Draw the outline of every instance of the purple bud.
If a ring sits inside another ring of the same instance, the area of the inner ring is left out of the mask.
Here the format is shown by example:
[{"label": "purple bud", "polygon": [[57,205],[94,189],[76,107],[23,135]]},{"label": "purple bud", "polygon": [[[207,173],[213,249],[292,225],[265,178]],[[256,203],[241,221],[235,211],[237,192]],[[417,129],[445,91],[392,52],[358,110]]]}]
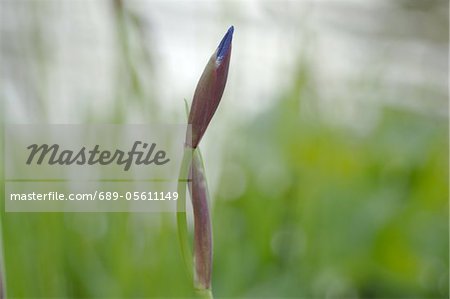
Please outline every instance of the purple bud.
[{"label": "purple bud", "polygon": [[192,148],[196,148],[204,134],[220,102],[226,84],[230,60],[234,28],[232,25],[225,35],[214,53],[207,64],[196,87],[188,120],[188,123],[192,125],[192,136],[187,136],[186,141],[186,145]]}]

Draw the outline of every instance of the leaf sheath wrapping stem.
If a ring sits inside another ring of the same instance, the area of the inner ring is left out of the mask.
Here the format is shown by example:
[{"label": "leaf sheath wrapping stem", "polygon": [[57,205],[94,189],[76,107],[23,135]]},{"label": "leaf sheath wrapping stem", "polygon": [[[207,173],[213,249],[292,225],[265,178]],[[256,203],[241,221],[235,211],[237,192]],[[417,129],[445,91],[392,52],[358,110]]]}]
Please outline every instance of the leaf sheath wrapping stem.
[{"label": "leaf sheath wrapping stem", "polygon": [[196,287],[200,289],[211,289],[212,258],[212,232],[210,215],[208,203],[209,201],[209,195],[203,162],[199,149],[194,151],[190,171],[190,177],[189,189],[192,202],[194,217],[194,255],[195,281]]}]

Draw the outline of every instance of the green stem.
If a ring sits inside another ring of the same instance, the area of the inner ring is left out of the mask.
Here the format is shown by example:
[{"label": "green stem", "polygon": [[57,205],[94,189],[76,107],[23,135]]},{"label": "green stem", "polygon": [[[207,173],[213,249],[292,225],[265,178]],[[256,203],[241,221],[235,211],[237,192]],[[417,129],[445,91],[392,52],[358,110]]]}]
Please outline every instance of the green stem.
[{"label": "green stem", "polygon": [[196,292],[199,298],[206,299],[213,299],[213,295],[211,289],[197,289]]},{"label": "green stem", "polygon": [[193,266],[192,253],[191,253],[187,223],[186,210],[186,178],[187,180],[192,158],[193,149],[186,147],[183,154],[183,157],[179,175],[177,191],[178,192],[177,207],[177,223],[179,240],[181,249],[182,255],[189,278],[193,281]]}]

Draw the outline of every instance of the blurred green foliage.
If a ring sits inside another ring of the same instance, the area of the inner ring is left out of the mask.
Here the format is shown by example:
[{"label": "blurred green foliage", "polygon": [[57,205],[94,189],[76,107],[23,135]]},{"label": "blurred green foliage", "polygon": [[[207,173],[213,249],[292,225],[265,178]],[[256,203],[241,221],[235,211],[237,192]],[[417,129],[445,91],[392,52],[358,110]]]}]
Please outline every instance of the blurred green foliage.
[{"label": "blurred green foliage", "polygon": [[252,122],[246,130],[230,138],[231,150],[224,171],[222,193],[227,194],[226,189],[245,184],[244,192],[238,197],[231,200],[221,198],[221,192],[214,207],[215,259],[214,280],[217,294],[225,296],[268,297],[287,296],[307,298],[355,298],[448,298],[448,268],[449,258],[448,235],[448,136],[447,119],[423,115],[419,113],[385,107],[380,121],[370,133],[364,136],[353,134],[346,129],[328,125],[311,115],[303,114],[301,92],[304,73],[300,74],[296,86],[265,113]]},{"label": "blurred green foliage", "polygon": [[[396,109],[386,108],[378,125],[367,135],[361,136],[325,123],[302,113],[301,74],[290,91],[271,108],[251,122],[240,133],[230,135],[230,149],[226,155],[221,183],[213,207],[214,238],[215,242],[213,286],[217,296],[248,297],[304,297],[377,298],[388,297],[443,298],[448,296],[448,137],[447,120]],[[192,295],[179,252],[173,215],[167,214],[80,213],[54,214],[7,213],[2,215],[8,292],[11,297],[74,297],[78,298],[117,297],[171,297]]]}]

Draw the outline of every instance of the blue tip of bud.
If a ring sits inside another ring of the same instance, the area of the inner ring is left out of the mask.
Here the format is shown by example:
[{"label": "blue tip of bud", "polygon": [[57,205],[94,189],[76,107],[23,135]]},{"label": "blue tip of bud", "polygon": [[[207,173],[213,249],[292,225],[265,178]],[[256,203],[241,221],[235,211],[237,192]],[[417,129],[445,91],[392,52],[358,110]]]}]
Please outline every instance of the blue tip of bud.
[{"label": "blue tip of bud", "polygon": [[234,28],[232,25],[228,30],[227,32],[220,43],[217,49],[217,61],[220,62],[226,55],[228,53],[231,46],[232,39],[234,30]]}]

